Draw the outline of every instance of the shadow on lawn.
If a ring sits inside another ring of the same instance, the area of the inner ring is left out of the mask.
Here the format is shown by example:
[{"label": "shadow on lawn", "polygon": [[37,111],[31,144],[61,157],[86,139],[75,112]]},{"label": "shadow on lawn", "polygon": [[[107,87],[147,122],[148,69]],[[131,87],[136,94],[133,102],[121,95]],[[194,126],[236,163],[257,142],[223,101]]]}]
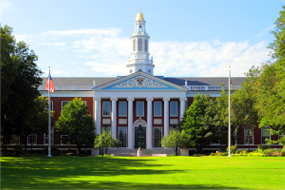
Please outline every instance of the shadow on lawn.
[{"label": "shadow on lawn", "polygon": [[[235,187],[227,187],[215,185],[191,185],[177,184],[171,185],[160,182],[161,184],[140,183],[128,182],[109,182],[96,180],[96,176],[104,176],[108,177],[117,176],[146,175],[154,175],[186,172],[183,170],[168,170],[166,166],[170,166],[166,164],[152,164],[155,159],[133,159],[104,157],[55,157],[51,158],[41,157],[27,157],[19,159],[13,159],[1,163],[2,176],[1,183],[3,188],[20,189],[24,188],[35,189],[86,189],[114,189],[119,188],[128,189],[132,188],[145,189],[223,189],[238,189]],[[164,169],[160,168],[160,166],[166,168]],[[84,178],[82,180],[78,178]]]}]

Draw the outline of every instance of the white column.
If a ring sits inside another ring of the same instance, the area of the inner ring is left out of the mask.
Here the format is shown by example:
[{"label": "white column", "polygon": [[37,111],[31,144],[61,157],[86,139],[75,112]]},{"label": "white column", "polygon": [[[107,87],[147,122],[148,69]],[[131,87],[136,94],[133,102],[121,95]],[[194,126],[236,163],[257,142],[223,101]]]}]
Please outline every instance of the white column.
[{"label": "white column", "polygon": [[146,99],[147,101],[147,120],[146,137],[146,147],[147,149],[151,149],[153,148],[152,143],[152,104],[153,98],[148,98]]},{"label": "white column", "polygon": [[111,99],[112,103],[112,113],[111,117],[112,121],[112,134],[113,138],[117,139],[117,111],[116,106],[117,102],[117,98],[113,98]]},{"label": "white column", "polygon": [[185,104],[186,98],[180,98],[180,119],[181,121],[185,112]]},{"label": "white column", "polygon": [[134,99],[132,98],[130,98],[126,99],[128,100],[128,149],[133,149],[134,147],[134,134],[133,117],[133,103]]},{"label": "white column", "polygon": [[165,98],[163,99],[164,103],[164,137],[168,136],[169,130],[169,104],[170,98]]},{"label": "white column", "polygon": [[101,125],[100,121],[101,109],[100,110],[101,105],[100,107],[101,100],[100,98],[96,98],[94,99],[95,101],[95,123],[96,131],[96,135],[99,135],[100,133],[101,126],[100,123]]}]

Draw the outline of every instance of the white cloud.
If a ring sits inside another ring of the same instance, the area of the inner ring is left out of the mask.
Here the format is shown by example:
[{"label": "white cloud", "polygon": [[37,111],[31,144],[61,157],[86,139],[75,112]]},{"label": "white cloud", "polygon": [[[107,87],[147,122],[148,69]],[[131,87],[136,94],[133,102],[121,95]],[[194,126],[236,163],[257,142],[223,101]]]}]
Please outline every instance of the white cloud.
[{"label": "white cloud", "polygon": [[[150,41],[150,52],[154,57],[154,61],[155,67],[154,71],[155,75],[162,75],[172,77],[219,77],[228,75],[228,66],[232,65],[232,76],[242,76],[253,65],[258,65],[268,59],[267,55],[269,51],[266,47],[267,45],[265,41],[250,43],[250,41],[238,42],[231,41],[229,42],[222,42],[217,39],[211,41],[193,42],[161,41]],[[130,37],[120,37],[121,29],[117,28],[109,28],[105,29],[87,29],[59,31],[49,31],[34,36],[26,35],[17,36],[17,38],[23,38],[31,42],[38,43],[41,45],[53,47],[59,50],[69,48],[70,54],[75,54],[80,61],[77,65],[85,65],[84,70],[80,70],[80,75],[93,76],[115,76],[128,74],[126,68],[127,58],[131,50],[131,41]]]}]

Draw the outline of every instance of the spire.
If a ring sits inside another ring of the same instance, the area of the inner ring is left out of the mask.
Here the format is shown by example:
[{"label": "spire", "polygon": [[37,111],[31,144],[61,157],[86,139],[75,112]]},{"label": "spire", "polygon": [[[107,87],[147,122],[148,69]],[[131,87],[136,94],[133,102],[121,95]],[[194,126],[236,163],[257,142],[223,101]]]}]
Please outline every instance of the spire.
[{"label": "spire", "polygon": [[135,24],[135,31],[131,37],[132,39],[132,52],[130,58],[128,58],[128,62],[127,67],[129,72],[127,73],[131,74],[138,71],[142,71],[149,74],[153,75],[153,69],[154,67],[153,62],[153,58],[150,59],[149,48],[149,35],[147,34],[145,24],[146,22],[143,17],[143,15],[140,10],[136,17]]}]

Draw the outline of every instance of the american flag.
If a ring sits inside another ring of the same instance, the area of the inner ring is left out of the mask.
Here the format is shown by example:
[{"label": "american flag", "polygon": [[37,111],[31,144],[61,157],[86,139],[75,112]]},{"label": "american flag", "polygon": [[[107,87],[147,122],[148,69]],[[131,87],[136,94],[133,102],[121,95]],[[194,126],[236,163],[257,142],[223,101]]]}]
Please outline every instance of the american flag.
[{"label": "american flag", "polygon": [[[53,94],[55,90],[53,82],[51,76],[49,76],[50,78],[50,90]],[[47,77],[47,81],[45,89],[48,90],[49,90],[49,81]]]}]

